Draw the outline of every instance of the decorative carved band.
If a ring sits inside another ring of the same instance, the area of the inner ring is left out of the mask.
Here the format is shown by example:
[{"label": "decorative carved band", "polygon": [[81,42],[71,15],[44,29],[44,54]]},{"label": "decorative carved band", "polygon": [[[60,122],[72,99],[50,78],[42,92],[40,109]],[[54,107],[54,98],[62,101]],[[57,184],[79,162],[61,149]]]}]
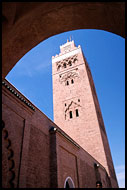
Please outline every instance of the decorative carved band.
[{"label": "decorative carved band", "polygon": [[14,153],[11,147],[11,141],[8,137],[8,132],[6,128],[5,130],[5,124],[3,120],[2,121],[2,131],[4,135],[4,139],[6,144],[5,145],[8,151],[8,156],[9,170],[10,174],[9,177],[10,175],[9,183],[11,188],[14,188],[14,182],[13,182],[15,178],[15,173],[14,169],[15,167],[15,163],[13,159]]},{"label": "decorative carved band", "polygon": [[77,58],[77,54],[68,58],[64,59],[61,61],[56,62],[57,71],[61,68],[66,68],[69,64],[69,66],[73,66],[71,65],[76,62],[78,59]]},{"label": "decorative carved band", "polygon": [[11,87],[7,84],[6,83],[5,81],[2,81],[2,85],[3,85],[13,94],[19,99],[23,102],[30,108],[35,111],[35,109],[25,98],[20,95],[18,94],[20,93],[18,93]]},{"label": "decorative carved band", "polygon": [[74,71],[71,71],[64,74],[61,74],[60,77],[60,83],[64,82],[69,79],[73,79],[77,77],[79,77],[78,73]]},{"label": "decorative carved band", "polygon": [[69,110],[73,103],[76,107],[81,107],[81,105],[76,103],[77,102],[72,101],[71,102],[68,106],[65,111],[65,113]]}]

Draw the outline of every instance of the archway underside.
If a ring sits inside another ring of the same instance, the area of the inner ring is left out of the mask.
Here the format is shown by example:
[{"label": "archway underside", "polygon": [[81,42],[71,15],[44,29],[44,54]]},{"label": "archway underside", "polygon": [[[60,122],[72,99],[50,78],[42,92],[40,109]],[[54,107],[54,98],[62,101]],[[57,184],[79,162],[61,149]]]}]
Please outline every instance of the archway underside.
[{"label": "archway underside", "polygon": [[96,29],[105,30],[119,35],[125,38],[125,3],[123,2],[77,2],[37,2],[39,3],[31,2],[6,2],[2,4],[2,65],[2,78],[5,78],[8,73],[21,58],[30,50],[44,40],[54,35],[64,32],[79,29]]}]

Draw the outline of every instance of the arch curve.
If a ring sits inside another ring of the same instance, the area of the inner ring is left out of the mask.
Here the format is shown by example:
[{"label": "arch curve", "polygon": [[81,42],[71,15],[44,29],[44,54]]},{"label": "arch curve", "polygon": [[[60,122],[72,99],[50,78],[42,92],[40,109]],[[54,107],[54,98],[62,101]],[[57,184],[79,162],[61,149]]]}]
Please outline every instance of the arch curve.
[{"label": "arch curve", "polygon": [[30,50],[41,42],[50,37],[54,35],[62,33],[68,31],[80,29],[96,29],[105,30],[125,37],[125,2],[36,2],[2,2],[2,14],[4,17],[2,24],[2,78],[4,78],[8,73],[21,58]]},{"label": "arch curve", "polygon": [[66,187],[71,188],[75,188],[74,182],[73,181],[71,177],[69,175],[65,180],[64,184],[64,188],[68,188]]}]

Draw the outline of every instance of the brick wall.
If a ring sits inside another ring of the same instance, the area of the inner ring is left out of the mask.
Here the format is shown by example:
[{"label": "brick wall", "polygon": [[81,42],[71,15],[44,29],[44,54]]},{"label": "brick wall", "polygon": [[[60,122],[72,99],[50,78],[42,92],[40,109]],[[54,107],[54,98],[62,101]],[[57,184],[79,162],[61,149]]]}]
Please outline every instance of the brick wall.
[{"label": "brick wall", "polygon": [[[65,181],[67,177],[71,177],[74,183],[74,186],[77,188],[95,188],[96,186],[96,181],[99,180],[103,181],[103,187],[111,187],[110,185],[110,181],[106,171],[104,167],[96,160],[84,150],[76,143],[75,145],[74,143],[75,141],[72,142],[72,141],[67,138],[65,132],[64,134],[60,134],[62,133],[56,131],[54,134],[56,140],[57,168],[58,187],[63,189]],[[99,168],[97,172],[98,173],[100,178],[97,178],[95,166],[94,167],[95,162],[99,164]]]},{"label": "brick wall", "polygon": [[[30,187],[50,187],[50,181],[49,158],[49,132],[48,132],[51,121],[40,111],[26,98],[16,89],[8,82],[5,80],[7,85],[11,88],[14,89],[17,94],[22,97],[29,103],[28,105],[27,105],[13,93],[4,85],[2,89],[2,119],[5,124],[4,128],[2,132],[2,153],[3,157],[2,161],[3,167],[2,172],[3,170],[3,187],[11,187],[14,185],[14,187],[23,187],[21,188]],[[8,132],[8,138],[11,142],[11,148],[14,154],[12,158],[13,158],[14,162],[14,167],[10,173],[9,168],[11,166],[11,162],[8,158],[8,149],[6,148],[7,144],[5,137],[6,135],[5,130],[9,131]],[[13,174],[14,176],[12,182],[13,184],[10,184],[9,180]],[[30,103],[35,109],[35,111],[29,107]],[[13,173],[14,170],[14,174]]]},{"label": "brick wall", "polygon": [[[7,86],[3,85],[2,92],[2,157],[2,184],[3,188],[17,187],[24,188],[33,188],[64,187],[65,180],[69,176],[71,177],[74,183],[75,187],[94,187],[97,179],[94,166],[94,163],[99,163],[97,160],[96,160],[80,146],[61,129],[46,116],[8,82],[5,80],[7,85],[13,89],[14,89],[17,94],[23,97],[29,104],[24,103],[22,99],[22,102],[17,95],[11,92]],[[110,185],[108,180],[109,178],[106,171],[100,163],[99,173],[99,174],[105,185],[105,187],[109,187]],[[52,133],[50,129],[56,127],[56,131]],[[33,108],[29,106],[33,106]]]}]

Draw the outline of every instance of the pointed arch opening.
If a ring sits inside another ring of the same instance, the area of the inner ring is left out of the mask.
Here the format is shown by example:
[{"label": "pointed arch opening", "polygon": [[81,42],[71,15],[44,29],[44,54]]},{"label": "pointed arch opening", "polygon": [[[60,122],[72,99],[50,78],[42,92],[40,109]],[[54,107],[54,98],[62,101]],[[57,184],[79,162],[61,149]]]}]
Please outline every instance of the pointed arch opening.
[{"label": "pointed arch opening", "polygon": [[65,180],[64,184],[64,188],[75,188],[74,182],[73,181],[71,177],[67,177]]}]

